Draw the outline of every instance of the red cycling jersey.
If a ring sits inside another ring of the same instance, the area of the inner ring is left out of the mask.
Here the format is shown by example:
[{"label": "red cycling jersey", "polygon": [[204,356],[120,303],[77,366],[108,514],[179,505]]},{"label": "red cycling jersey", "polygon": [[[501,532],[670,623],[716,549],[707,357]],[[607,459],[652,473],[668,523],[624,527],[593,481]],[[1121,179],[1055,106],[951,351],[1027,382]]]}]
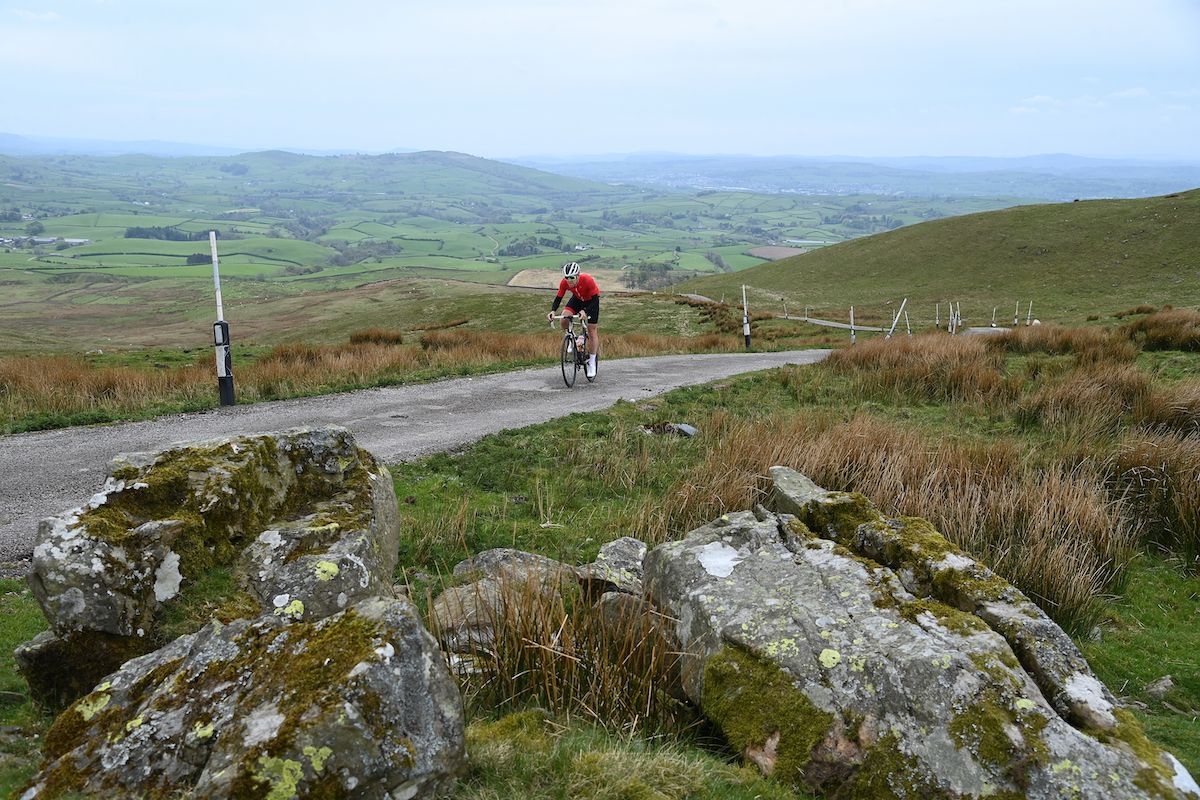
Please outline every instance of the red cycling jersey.
[{"label": "red cycling jersey", "polygon": [[585,302],[599,296],[600,292],[599,288],[592,276],[586,273],[580,273],[577,283],[572,289],[565,278],[560,281],[560,285],[557,293],[557,299],[563,298],[568,289],[581,301]]}]

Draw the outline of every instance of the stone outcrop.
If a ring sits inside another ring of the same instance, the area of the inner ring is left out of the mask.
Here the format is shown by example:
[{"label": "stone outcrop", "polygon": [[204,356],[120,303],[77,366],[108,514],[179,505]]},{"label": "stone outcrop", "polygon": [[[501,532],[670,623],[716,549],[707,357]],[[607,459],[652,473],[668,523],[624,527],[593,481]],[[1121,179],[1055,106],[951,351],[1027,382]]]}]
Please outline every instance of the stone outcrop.
[{"label": "stone outcrop", "polygon": [[[405,798],[433,796],[450,788],[465,764],[463,704],[441,653],[408,599],[395,597],[390,583],[398,551],[398,511],[390,476],[344,429],[328,427],[174,447],[164,453],[118,457],[105,490],[84,507],[44,522],[30,581],[53,629],[17,651],[22,670],[44,703],[77,698],[56,720],[44,741],[42,770],[24,789],[23,799],[75,796],[244,798]],[[171,614],[216,605],[218,618],[180,635]]]},{"label": "stone outcrop", "polygon": [[884,519],[862,496],[827,492],[791,470],[773,468],[772,511],[731,513],[647,554],[644,579],[649,598],[673,623],[683,650],[681,675],[684,690],[745,757],[783,780],[832,796],[918,798],[1200,798],[1200,789],[1178,761],[1149,742],[1133,717],[1114,703],[1067,637],[1018,591],[948,543],[922,519]]},{"label": "stone outcrop", "polygon": [[114,460],[105,488],[82,507],[42,521],[28,581],[50,624],[50,630],[17,650],[18,663],[37,700],[52,708],[73,700],[130,657],[148,652],[170,640],[161,629],[165,610],[215,575],[234,573],[245,594],[232,600],[234,618],[253,607],[298,620],[316,620],[365,598],[388,593],[398,547],[397,505],[390,476],[344,429],[335,427],[238,438],[175,447],[160,453],[123,455]]},{"label": "stone outcrop", "polygon": [[642,581],[643,563],[647,550],[646,544],[640,540],[626,536],[606,543],[601,546],[594,562],[579,568],[579,576],[586,596],[600,596],[607,592],[618,592],[640,596],[643,592]]},{"label": "stone outcrop", "polygon": [[460,697],[434,641],[407,599],[370,599],[317,622],[296,621],[271,614],[226,625],[216,622],[155,652],[132,660],[61,714],[45,738],[47,764],[21,796],[24,800],[78,793],[91,797],[317,798],[324,797],[397,798],[429,797],[450,787],[465,763],[463,717]]}]

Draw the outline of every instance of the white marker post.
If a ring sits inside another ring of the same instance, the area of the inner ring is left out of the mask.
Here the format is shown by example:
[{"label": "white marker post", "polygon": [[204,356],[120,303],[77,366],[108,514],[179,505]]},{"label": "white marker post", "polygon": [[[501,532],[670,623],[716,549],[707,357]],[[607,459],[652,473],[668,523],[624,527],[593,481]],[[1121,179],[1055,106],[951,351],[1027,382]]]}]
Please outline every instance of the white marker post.
[{"label": "white marker post", "polygon": [[993,312],[991,326],[993,328],[997,327],[996,321],[997,307],[994,307]]},{"label": "white marker post", "polygon": [[898,324],[900,317],[904,310],[907,301],[906,297],[902,302],[900,309],[897,311],[892,323],[891,327],[885,337],[885,339],[890,339],[892,336]]},{"label": "white marker post", "polygon": [[940,302],[935,305],[935,328],[940,330]]},{"label": "white marker post", "polygon": [[911,326],[909,320],[909,316],[905,310],[904,312],[904,316],[906,324],[907,335],[911,337],[912,335]]},{"label": "white marker post", "polygon": [[217,377],[220,402],[221,406],[231,406],[235,404],[234,387],[230,346],[229,325],[224,319],[222,298],[220,285],[218,252],[215,231],[210,231],[210,241],[217,312],[217,319],[213,327]]},{"label": "white marker post", "polygon": [[854,312],[854,307],[850,306],[850,340],[852,345],[856,343],[856,336]]},{"label": "white marker post", "polygon": [[1014,314],[1013,325],[1015,328],[1019,323],[1019,299],[1016,303]]},{"label": "white marker post", "polygon": [[1029,326],[1031,324],[1032,316],[1032,301],[1030,301],[1028,305],[1028,313],[1027,315],[1026,326]]},{"label": "white marker post", "polygon": [[745,341],[745,345],[747,352],[751,347],[751,337],[750,324],[748,314],[748,306],[746,296],[746,287],[742,284],[743,304],[743,330]]}]

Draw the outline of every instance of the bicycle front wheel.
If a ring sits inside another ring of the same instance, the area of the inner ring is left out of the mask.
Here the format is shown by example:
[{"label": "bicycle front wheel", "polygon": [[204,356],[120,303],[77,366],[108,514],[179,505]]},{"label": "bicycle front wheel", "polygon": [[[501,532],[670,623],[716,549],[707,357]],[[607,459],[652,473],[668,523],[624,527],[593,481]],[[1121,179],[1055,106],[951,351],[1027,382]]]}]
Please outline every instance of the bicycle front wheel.
[{"label": "bicycle front wheel", "polygon": [[562,376],[566,386],[570,387],[574,384],[578,367],[576,361],[575,345],[573,337],[568,333],[562,340],[561,353],[561,364]]}]

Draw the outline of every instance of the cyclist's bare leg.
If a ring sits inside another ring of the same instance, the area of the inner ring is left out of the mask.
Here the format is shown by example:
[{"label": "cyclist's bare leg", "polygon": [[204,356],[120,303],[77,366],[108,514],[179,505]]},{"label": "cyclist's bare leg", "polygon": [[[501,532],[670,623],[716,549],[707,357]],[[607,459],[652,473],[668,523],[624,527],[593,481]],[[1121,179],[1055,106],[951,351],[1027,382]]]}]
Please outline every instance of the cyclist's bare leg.
[{"label": "cyclist's bare leg", "polygon": [[600,341],[598,335],[598,324],[588,322],[588,333],[590,341],[590,353],[594,354],[598,357],[600,354]]}]

